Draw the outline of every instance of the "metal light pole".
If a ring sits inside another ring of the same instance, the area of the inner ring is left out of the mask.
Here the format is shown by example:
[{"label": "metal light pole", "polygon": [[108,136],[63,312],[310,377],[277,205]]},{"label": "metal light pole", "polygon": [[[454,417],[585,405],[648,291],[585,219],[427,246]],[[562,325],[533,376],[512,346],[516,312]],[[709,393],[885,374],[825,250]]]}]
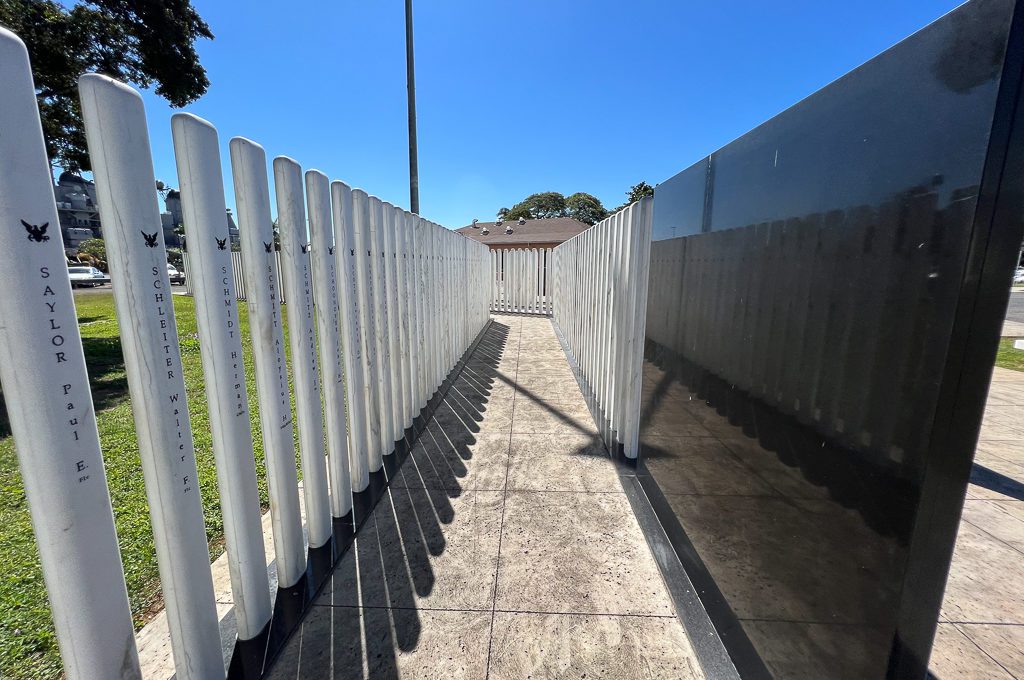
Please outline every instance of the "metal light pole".
[{"label": "metal light pole", "polygon": [[417,144],[415,96],[415,84],[413,46],[412,0],[405,0],[406,51],[407,63],[408,122],[409,126],[409,155],[410,177],[410,211],[415,214],[419,214],[418,161]]}]

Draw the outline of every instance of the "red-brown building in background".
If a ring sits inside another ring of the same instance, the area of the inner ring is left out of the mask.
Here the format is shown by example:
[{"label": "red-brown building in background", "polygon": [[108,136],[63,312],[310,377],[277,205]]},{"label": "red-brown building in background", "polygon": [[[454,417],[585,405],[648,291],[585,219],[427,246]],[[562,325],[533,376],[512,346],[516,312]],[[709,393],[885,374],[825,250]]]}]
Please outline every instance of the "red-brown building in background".
[{"label": "red-brown building in background", "polygon": [[552,248],[560,244],[590,227],[590,226],[572,218],[544,218],[538,219],[498,222],[478,222],[455,231],[487,245],[493,250],[502,250],[518,248]]}]

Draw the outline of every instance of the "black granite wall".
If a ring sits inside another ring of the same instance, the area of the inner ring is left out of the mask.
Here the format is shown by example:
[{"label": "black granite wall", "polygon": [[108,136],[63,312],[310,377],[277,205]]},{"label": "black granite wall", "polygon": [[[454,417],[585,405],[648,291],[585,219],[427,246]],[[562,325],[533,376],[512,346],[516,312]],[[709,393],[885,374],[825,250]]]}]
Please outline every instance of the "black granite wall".
[{"label": "black granite wall", "polygon": [[680,536],[678,548],[740,670],[749,677],[924,677],[1022,229],[1024,168],[1019,110],[1023,36],[1013,0],[973,0],[656,188],[648,302],[641,432],[641,476],[662,502],[662,521]]}]

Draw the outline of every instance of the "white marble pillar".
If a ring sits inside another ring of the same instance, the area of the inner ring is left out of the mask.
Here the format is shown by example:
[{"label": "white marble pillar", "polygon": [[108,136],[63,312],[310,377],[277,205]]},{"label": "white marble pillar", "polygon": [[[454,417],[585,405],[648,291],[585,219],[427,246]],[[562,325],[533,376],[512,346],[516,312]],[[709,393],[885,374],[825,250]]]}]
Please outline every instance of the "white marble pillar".
[{"label": "white marble pillar", "polygon": [[208,122],[190,114],[175,114],[170,121],[181,193],[183,219],[189,254],[191,276],[218,483],[238,635],[243,640],[254,638],[270,622],[271,608],[247,392],[244,360],[233,272],[217,130]]},{"label": "white marble pillar", "polygon": [[421,217],[414,215],[412,219],[411,230],[411,246],[413,254],[414,280],[413,285],[414,289],[413,300],[415,307],[415,317],[416,321],[414,347],[416,355],[416,410],[420,411],[425,407],[430,395],[427,392],[427,381],[428,361],[426,344],[427,312],[424,304],[426,297],[426,273],[427,261],[424,249],[424,223]]},{"label": "white marble pillar", "polygon": [[385,255],[384,263],[387,292],[389,304],[389,336],[392,371],[391,399],[393,416],[393,441],[397,442],[403,438],[404,431],[407,426],[404,398],[404,379],[405,361],[403,355],[404,347],[402,327],[404,315],[399,293],[400,281],[400,261],[401,256],[397,234],[403,211],[399,207],[384,203],[385,209],[389,214],[383,223],[384,227],[383,240]]},{"label": "white marble pillar", "polygon": [[27,50],[16,35],[0,27],[0,130],[12,133],[0,135],[0,222],[6,227],[0,230],[0,318],[8,322],[0,324],[0,376],[65,674],[72,680],[109,677],[140,678],[139,661],[85,362],[67,268]]},{"label": "white marble pillar", "polygon": [[349,467],[348,430],[345,403],[345,390],[339,300],[339,280],[337,276],[335,253],[336,244],[334,233],[329,178],[317,169],[305,172],[305,179],[314,283],[313,288],[316,323],[318,332],[323,391],[330,488],[331,513],[333,517],[342,517],[352,509],[352,491]]},{"label": "white marble pillar", "polygon": [[382,456],[390,454],[394,449],[394,415],[392,399],[393,375],[391,356],[390,331],[391,308],[387,288],[385,262],[391,253],[385,253],[384,244],[385,220],[390,220],[390,211],[381,200],[374,196],[369,196],[370,213],[369,248],[372,253],[370,261],[370,274],[376,311],[375,318],[378,363],[377,370],[379,407],[381,426],[380,452]]},{"label": "white marble pillar", "polygon": [[247,139],[236,137],[229,144],[243,262],[246,272],[246,298],[253,349],[261,428],[266,465],[275,554],[279,585],[285,588],[295,585],[304,573],[306,565],[305,547],[300,512],[290,393],[283,335],[283,325],[280,298],[281,284],[278,277],[271,215],[266,155],[262,147]]},{"label": "white marble pillar", "polygon": [[288,157],[276,157],[273,163],[286,298],[293,380],[303,478],[303,489],[309,546],[315,548],[324,545],[333,535],[328,491],[319,367],[312,287],[313,283],[305,211],[302,171],[298,163]]},{"label": "white marble pillar", "polygon": [[370,245],[370,207],[369,196],[360,189],[354,189],[352,193],[353,209],[353,243],[355,271],[358,300],[359,324],[361,330],[362,350],[363,398],[366,409],[366,440],[368,468],[371,473],[380,470],[382,466],[382,424],[379,394],[379,366],[376,318],[377,310],[371,271],[373,252]]},{"label": "white marble pillar", "polygon": [[352,191],[344,182],[334,181],[331,186],[335,241],[335,257],[340,285],[339,298],[340,318],[344,347],[343,352],[348,410],[349,440],[349,466],[353,492],[365,491],[369,484],[369,470],[366,402],[364,397],[365,385],[362,349],[363,343],[359,304],[359,294],[355,261],[358,254],[354,242],[354,232]]},{"label": "white marble pillar", "polygon": [[654,197],[645,197],[635,205],[636,213],[631,231],[631,248],[634,252],[631,257],[632,278],[630,296],[626,303],[631,317],[625,348],[627,366],[625,394],[623,398],[624,424],[623,440],[625,455],[634,459],[638,456],[643,354],[650,262]]},{"label": "white marble pillar", "polygon": [[141,461],[143,469],[177,677],[182,679],[223,677],[224,671],[206,535],[178,340],[144,107],[137,91],[104,75],[86,74],[79,79],[82,110],[102,221]]},{"label": "white marble pillar", "polygon": [[409,238],[411,214],[399,209],[396,235],[398,240],[399,302],[402,306],[402,356],[404,363],[403,376],[403,412],[405,416],[405,428],[411,427],[418,412],[414,405],[414,389],[415,355],[413,348],[414,311],[412,277],[412,255]]}]

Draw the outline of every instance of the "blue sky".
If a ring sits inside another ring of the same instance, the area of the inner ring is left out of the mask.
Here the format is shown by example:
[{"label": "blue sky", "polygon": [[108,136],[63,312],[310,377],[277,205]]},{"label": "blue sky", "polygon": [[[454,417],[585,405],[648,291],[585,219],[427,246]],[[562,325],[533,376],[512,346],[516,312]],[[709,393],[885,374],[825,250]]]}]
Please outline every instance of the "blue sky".
[{"label": "blue sky", "polygon": [[[850,70],[958,5],[949,0],[864,0],[860,2],[707,2],[655,0],[517,0],[513,2],[418,0],[414,6],[421,207],[421,214],[450,228],[493,219],[495,211],[537,191],[589,192],[611,208],[623,202],[627,188],[640,180],[658,183]],[[237,134],[261,142],[270,156],[287,155],[389,201],[408,208],[408,183],[403,0],[299,2],[192,0],[217,37],[197,45],[212,84],[206,96],[186,109],[215,123],[221,135],[228,205],[233,206],[226,141]],[[157,177],[177,187],[170,133],[171,108],[156,95],[145,93]]]}]

